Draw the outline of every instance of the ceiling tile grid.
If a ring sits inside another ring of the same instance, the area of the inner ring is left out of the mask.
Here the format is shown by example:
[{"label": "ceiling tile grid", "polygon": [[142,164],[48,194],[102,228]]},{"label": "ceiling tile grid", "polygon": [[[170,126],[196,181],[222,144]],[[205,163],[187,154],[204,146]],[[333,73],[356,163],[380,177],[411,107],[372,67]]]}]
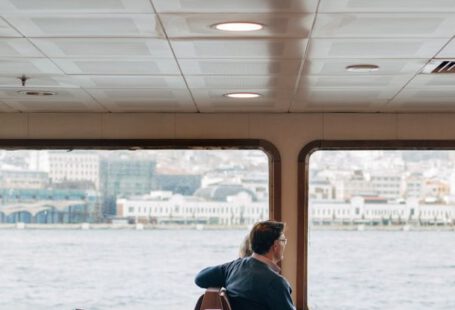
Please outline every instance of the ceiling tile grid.
[{"label": "ceiling tile grid", "polygon": [[18,38],[22,37],[21,33],[20,33],[13,28],[2,18],[0,18],[0,37],[5,38],[10,37],[14,37]]},{"label": "ceiling tile grid", "polygon": [[133,59],[148,57],[153,59],[168,58],[173,59],[173,54],[167,41],[162,39],[144,38],[133,39],[131,38],[74,38],[70,39],[66,38],[38,39],[33,39],[29,40],[49,58],[69,58],[86,57],[107,58],[111,57]]},{"label": "ceiling tile grid", "polygon": [[274,0],[209,0],[194,0],[190,1],[186,0],[152,0],[155,7],[158,13],[234,13],[273,13],[277,12],[294,13],[308,13],[315,12],[318,4],[318,0],[282,0],[278,1]]},{"label": "ceiling tile grid", "polygon": [[[450,98],[451,75],[422,74],[423,67],[433,59],[455,58],[455,0],[386,0],[376,1],[354,0],[138,0],[0,0],[0,100],[10,108],[19,111],[54,111],[167,112],[271,112],[364,111],[387,112],[394,111],[455,110]],[[228,32],[217,30],[215,25],[222,22],[254,22],[264,27],[258,31]],[[19,89],[55,90],[56,95],[37,98],[17,93]],[[258,93],[258,98],[241,99],[225,96],[235,93]],[[346,70],[353,65],[376,65],[374,70]],[[18,76],[27,76],[26,86],[21,88]]]},{"label": "ceiling tile grid", "polygon": [[434,0],[430,1],[424,0],[385,0],[375,1],[353,0],[321,0],[319,8],[319,12],[324,13],[342,13],[365,12],[395,13],[404,12],[420,13],[433,12],[443,13],[450,12],[455,12],[455,0]]},{"label": "ceiling tile grid", "polygon": [[239,37],[238,32],[228,32],[222,33],[213,26],[222,21],[253,21],[262,25],[268,26],[256,31],[246,32],[241,35],[244,37],[306,38],[312,27],[315,15],[313,14],[256,14],[229,14],[225,13],[223,14],[159,14],[162,21],[168,37],[173,39],[178,38],[213,37]]},{"label": "ceiling tile grid", "polygon": [[35,38],[44,37],[163,37],[163,31],[160,24],[157,20],[155,14],[61,14],[47,15],[43,14],[35,15],[5,15],[2,16],[7,22],[27,37]]},{"label": "ceiling tile grid", "polygon": [[[388,112],[402,110],[404,98],[414,101],[408,90],[413,88],[421,77],[424,66],[435,57],[454,55],[451,46],[447,44],[455,34],[455,1],[447,0],[426,1],[416,0],[391,0],[373,1],[351,0],[321,0],[318,9],[308,45],[308,51],[299,82],[299,88],[291,109],[300,112],[310,111],[353,112]],[[427,102],[426,109],[431,111],[435,107]],[[362,65],[369,65],[372,69],[361,70]],[[412,105],[406,105],[405,109],[413,110]],[[415,102],[427,99],[415,98]],[[452,109],[455,110],[455,101]]]},{"label": "ceiling tile grid", "polygon": [[255,112],[259,110],[262,112],[279,112],[283,113],[288,111],[292,93],[291,95],[287,90],[276,90],[272,88],[268,89],[249,89],[249,92],[257,93],[261,93],[262,97],[248,99],[236,100],[228,97],[224,94],[234,93],[240,89],[238,87],[233,89],[194,89],[192,93],[198,105],[199,110],[202,112],[231,112],[235,111],[250,112]]},{"label": "ceiling tile grid", "polygon": [[[60,68],[56,66],[53,62],[46,58],[24,58],[4,57],[0,57],[0,68],[1,76],[6,77],[12,77],[16,78],[22,75],[22,74],[26,74],[35,78],[44,76],[49,75],[63,75],[64,73]],[[21,81],[17,80],[17,85],[19,85]],[[4,86],[1,83],[0,86]]]},{"label": "ceiling tile grid", "polygon": [[[130,102],[137,102],[131,110],[186,111],[218,110],[221,102],[226,102],[223,111],[243,111],[245,99],[227,98],[224,92],[245,92],[254,90],[260,94],[260,98],[245,106],[245,111],[287,111],[307,44],[307,39],[312,28],[318,0],[286,0],[282,1],[252,0],[247,2],[219,0],[208,1],[134,1],[130,0],[108,1],[80,1],[77,5],[71,0],[54,1],[50,0],[22,1],[18,0],[0,0],[0,11],[5,30],[2,40],[7,40],[7,36],[18,36],[17,41],[0,42],[0,57],[24,57],[32,64],[39,58],[54,65],[67,80],[63,82],[54,80],[56,72],[43,71],[39,73],[48,77],[38,77],[37,70],[25,70],[27,66],[17,67],[17,73],[10,67],[11,78],[3,82],[0,87],[9,87],[15,84],[11,79],[26,74],[29,78],[27,88],[78,87],[90,93],[93,98],[112,112],[128,110],[123,94],[128,96]],[[265,26],[261,31],[253,33],[223,32],[214,28],[215,23],[240,20],[256,22]],[[159,101],[168,102],[166,97],[145,100],[138,89],[158,90],[153,95],[165,96],[164,91],[178,92],[186,89],[187,94],[171,104],[161,106]],[[204,107],[189,108],[179,102],[183,98]],[[117,96],[107,96],[114,88]],[[285,93],[287,98],[275,95]],[[123,97],[121,104],[115,101]],[[145,106],[150,101],[150,110]]]},{"label": "ceiling tile grid", "polygon": [[52,13],[60,13],[64,14],[79,13],[135,13],[154,12],[153,8],[149,0],[119,0],[115,1],[109,0],[76,0],[26,0],[0,0],[0,12],[9,13],[17,13],[32,14],[39,13],[43,14]]},{"label": "ceiling tile grid", "polygon": [[135,112],[139,111],[152,112],[196,112],[189,93],[186,89],[177,90],[165,89],[126,89],[117,88],[113,89],[87,89],[87,90],[95,100],[101,103],[111,111],[116,112]]}]

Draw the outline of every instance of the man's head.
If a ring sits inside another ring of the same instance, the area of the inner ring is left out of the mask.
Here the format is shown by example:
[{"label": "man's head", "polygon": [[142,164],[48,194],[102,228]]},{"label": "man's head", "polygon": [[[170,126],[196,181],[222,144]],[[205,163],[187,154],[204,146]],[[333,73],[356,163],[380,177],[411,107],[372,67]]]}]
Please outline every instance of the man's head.
[{"label": "man's head", "polygon": [[254,225],[250,233],[250,239],[251,249],[256,253],[262,255],[270,256],[270,258],[277,262],[283,258],[284,247],[287,241],[284,235],[285,224],[281,222],[271,221],[266,221],[262,222],[259,222]]}]

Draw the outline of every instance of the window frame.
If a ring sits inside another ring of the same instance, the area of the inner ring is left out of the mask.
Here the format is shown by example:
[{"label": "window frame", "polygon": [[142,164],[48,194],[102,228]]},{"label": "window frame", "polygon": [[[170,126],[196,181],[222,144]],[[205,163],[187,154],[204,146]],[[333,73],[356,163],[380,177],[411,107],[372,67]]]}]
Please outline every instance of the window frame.
[{"label": "window frame", "polygon": [[309,187],[309,171],[310,157],[314,152],[324,150],[343,150],[341,151],[367,150],[455,150],[455,140],[315,140],[306,144],[301,150],[298,157],[298,189],[297,228],[297,271],[296,294],[296,302],[297,310],[308,310],[308,235],[309,203],[308,199]]}]

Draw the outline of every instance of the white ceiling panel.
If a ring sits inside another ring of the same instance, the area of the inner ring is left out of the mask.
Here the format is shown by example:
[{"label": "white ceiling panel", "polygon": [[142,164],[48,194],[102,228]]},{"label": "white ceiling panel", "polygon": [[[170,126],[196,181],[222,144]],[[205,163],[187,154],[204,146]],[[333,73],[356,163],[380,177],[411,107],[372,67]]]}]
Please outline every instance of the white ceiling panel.
[{"label": "white ceiling panel", "polygon": [[[160,17],[166,30],[168,37],[173,38],[200,37],[261,37],[265,36],[270,37],[293,37],[304,38],[308,37],[310,31],[314,20],[314,14],[161,14]],[[258,31],[242,32],[244,33],[217,30],[214,25],[224,21],[240,21],[238,20],[253,22],[261,24],[265,27]]]},{"label": "white ceiling panel", "polygon": [[133,88],[164,89],[168,88],[173,89],[186,89],[187,87],[182,76],[127,76],[129,75],[121,76],[81,76],[73,75],[72,77],[82,88]]},{"label": "white ceiling panel", "polygon": [[455,111],[455,90],[452,86],[452,88],[423,88],[418,89],[410,88],[406,88],[398,94],[390,104],[397,104],[424,103],[432,105],[439,103],[452,103]]},{"label": "white ceiling panel", "polygon": [[52,101],[71,100],[75,101],[79,101],[92,102],[93,100],[84,90],[71,88],[67,89],[53,88],[46,88],[47,91],[55,92],[55,95],[52,96],[30,96],[20,93],[27,90],[37,90],[36,88],[22,87],[15,87],[13,88],[0,88],[0,100],[8,99],[31,100],[43,100],[43,97],[47,100]]},{"label": "white ceiling panel", "polygon": [[[304,62],[303,74],[308,75],[337,75],[360,76],[391,75],[411,75],[417,73],[423,68],[427,61],[426,59],[309,59]],[[354,64],[371,64],[379,66],[378,70],[373,72],[347,72],[346,67]]]},{"label": "white ceiling panel", "polygon": [[[59,88],[79,88],[79,83],[75,80],[68,76],[63,75],[51,76],[42,76],[34,76],[29,78],[26,82],[26,87],[23,89],[34,88],[46,88],[50,87]],[[0,76],[0,88],[8,88],[21,86],[21,82],[17,77],[9,76],[11,77]]]},{"label": "white ceiling panel", "polygon": [[0,37],[22,37],[22,34],[21,34],[15,30],[5,22],[5,20],[0,17]]},{"label": "white ceiling panel", "polygon": [[11,76],[16,77],[20,76],[24,74],[33,78],[36,76],[44,75],[48,75],[63,74],[63,72],[52,62],[48,59],[42,58],[0,58],[0,70],[1,76]]},{"label": "white ceiling panel", "polygon": [[312,38],[392,38],[397,37],[410,38],[414,37],[419,38],[451,38],[455,33],[455,14],[420,14],[323,14],[319,14],[312,34]]},{"label": "white ceiling panel", "polygon": [[107,111],[95,103],[91,104],[85,102],[73,101],[69,100],[61,101],[50,101],[46,99],[36,100],[7,99],[3,101],[9,106],[15,110],[22,112],[36,113],[43,112],[76,112],[80,113],[87,112],[105,112]]},{"label": "white ceiling panel", "polygon": [[196,112],[196,108],[193,103],[191,96],[187,90],[161,89],[104,89],[88,89],[87,91],[99,102],[108,109],[113,112],[130,112],[145,111],[154,112],[158,111],[167,112]]},{"label": "white ceiling panel", "polygon": [[445,87],[447,88],[426,88],[420,89],[406,88],[395,97],[388,105],[388,109],[391,111],[446,111],[455,112],[455,89]]},{"label": "white ceiling panel", "polygon": [[132,38],[73,38],[69,39],[65,38],[56,38],[52,39],[31,39],[34,44],[49,57],[66,58],[89,57],[106,57],[127,58],[144,57],[167,58],[173,58],[172,52],[167,41],[162,39]]},{"label": "white ceiling panel", "polygon": [[105,111],[99,104],[94,101],[92,97],[87,94],[83,89],[73,89],[51,88],[48,87],[44,90],[55,92],[55,95],[51,96],[30,96],[20,93],[20,91],[29,90],[37,90],[34,88],[18,88],[0,89],[0,99],[9,106],[20,111],[29,112],[48,112],[57,111],[61,112],[68,111],[77,111],[82,112],[84,111],[99,112]]},{"label": "white ceiling panel", "polygon": [[378,76],[380,75],[372,76],[349,76],[303,76],[300,81],[300,86],[305,89],[312,88],[342,88],[340,89],[349,88],[386,88],[394,92],[398,92],[408,81],[412,79],[412,76],[400,76],[402,75],[394,76]]},{"label": "white ceiling panel", "polygon": [[313,59],[329,58],[395,58],[399,59],[408,58],[431,58],[447,43],[447,39],[312,39],[310,44],[309,57]]},{"label": "white ceiling panel", "polygon": [[188,75],[251,75],[296,75],[299,70],[300,60],[270,60],[266,59],[262,60],[250,59],[203,59],[199,60],[193,59],[178,59],[183,74]]},{"label": "white ceiling panel", "polygon": [[264,112],[287,112],[289,108],[292,92],[285,90],[250,89],[249,91],[262,94],[262,97],[250,99],[235,99],[224,96],[224,94],[233,92],[244,91],[243,89],[214,89],[206,90],[198,89],[192,91],[196,104],[201,112],[255,112],[259,111]]},{"label": "white ceiling panel", "polygon": [[432,1],[424,0],[378,0],[374,1],[358,0],[320,0],[319,12],[323,13],[344,12],[385,12],[389,13],[406,12],[455,12],[455,0],[430,0]]},{"label": "white ceiling panel", "polygon": [[43,57],[44,55],[37,49],[26,39],[16,38],[12,39],[4,38],[0,38],[0,57]]},{"label": "white ceiling panel", "polygon": [[176,12],[215,13],[253,13],[276,12],[287,12],[291,13],[300,12],[315,12],[318,4],[318,0],[249,0],[209,0],[152,0],[155,7],[158,12]]},{"label": "white ceiling panel", "polygon": [[233,39],[231,40],[171,40],[171,43],[178,58],[257,58],[299,58],[303,56],[306,48],[307,39],[294,40],[284,39],[271,39],[267,40],[263,39]]},{"label": "white ceiling panel", "polygon": [[345,112],[350,111],[375,111],[380,108],[380,106],[388,102],[396,93],[396,92],[385,87],[383,88],[342,88],[305,88],[300,88],[297,96],[291,108],[291,112],[304,112],[309,111],[314,112],[335,111],[337,110]]},{"label": "white ceiling panel", "polygon": [[405,88],[411,89],[413,88],[417,89],[448,88],[453,88],[455,84],[455,74],[420,74],[416,76],[412,80]]},{"label": "white ceiling panel", "polygon": [[451,40],[437,55],[436,57],[439,58],[455,58],[455,40]]},{"label": "white ceiling panel", "polygon": [[62,15],[45,15],[27,16],[7,15],[3,17],[23,34],[28,37],[163,37],[163,31],[155,15],[151,14],[93,14],[89,15],[73,14]]},{"label": "white ceiling panel", "polygon": [[190,89],[217,89],[225,87],[225,88],[248,89],[293,89],[296,81],[296,76],[245,76],[185,76]]},{"label": "white ceiling panel", "polygon": [[179,75],[180,73],[176,61],[173,59],[154,59],[150,58],[146,59],[113,59],[115,58],[107,59],[102,58],[94,59],[88,59],[81,58],[77,59],[54,59],[54,61],[66,74],[87,75]]},{"label": "white ceiling panel", "polygon": [[15,12],[34,13],[47,13],[51,12],[56,13],[72,13],[76,12],[81,13],[136,13],[153,12],[153,9],[149,0],[68,0],[34,0],[30,1],[18,0],[0,0],[0,12],[5,13]]}]

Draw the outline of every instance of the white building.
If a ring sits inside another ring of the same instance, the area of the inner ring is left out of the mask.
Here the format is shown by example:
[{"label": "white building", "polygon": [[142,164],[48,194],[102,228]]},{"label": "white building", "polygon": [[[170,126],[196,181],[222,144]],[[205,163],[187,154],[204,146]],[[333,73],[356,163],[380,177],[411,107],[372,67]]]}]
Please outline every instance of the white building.
[{"label": "white building", "polygon": [[343,190],[343,199],[351,199],[351,198],[359,195],[366,196],[372,196],[377,194],[374,190],[373,184],[371,183],[369,175],[364,173],[360,170],[355,170],[350,177],[341,181],[344,183]]},{"label": "white building", "polygon": [[423,196],[423,188],[424,182],[423,175],[420,173],[413,173],[406,177],[405,184],[405,195],[403,195],[407,198],[416,198],[421,199]]},{"label": "white building", "polygon": [[49,185],[49,180],[48,173],[43,171],[38,171],[26,170],[18,168],[14,169],[5,169],[4,164],[0,172],[0,187],[4,188],[15,189],[23,188],[24,189],[40,189],[45,188]]},{"label": "white building", "polygon": [[254,202],[249,196],[244,193],[229,197],[227,201],[209,201],[194,197],[175,195],[171,197],[167,195],[157,195],[153,193],[150,195],[127,199],[117,199],[117,217],[135,218],[138,222],[163,223],[178,223],[182,224],[191,223],[200,223],[226,225],[244,224],[248,225],[269,218],[269,210],[267,202]]},{"label": "white building", "polygon": [[377,172],[371,175],[371,181],[372,187],[375,192],[379,196],[392,199],[397,199],[401,198],[402,192],[402,179],[401,175],[388,172],[383,172],[379,173]]},{"label": "white building", "polygon": [[443,224],[455,224],[455,205],[433,204],[426,205],[420,204],[417,199],[409,199],[404,203],[374,203],[366,201],[360,197],[354,197],[350,203],[340,202],[310,202],[309,207],[309,221],[316,224],[345,223],[367,223],[374,224],[397,223]]},{"label": "white building", "polygon": [[75,151],[70,152],[64,151],[53,151],[49,153],[49,176],[53,183],[58,183],[68,181],[85,181],[92,182],[96,189],[99,189],[100,177],[100,171],[99,167],[100,159],[98,154],[94,153]]}]

